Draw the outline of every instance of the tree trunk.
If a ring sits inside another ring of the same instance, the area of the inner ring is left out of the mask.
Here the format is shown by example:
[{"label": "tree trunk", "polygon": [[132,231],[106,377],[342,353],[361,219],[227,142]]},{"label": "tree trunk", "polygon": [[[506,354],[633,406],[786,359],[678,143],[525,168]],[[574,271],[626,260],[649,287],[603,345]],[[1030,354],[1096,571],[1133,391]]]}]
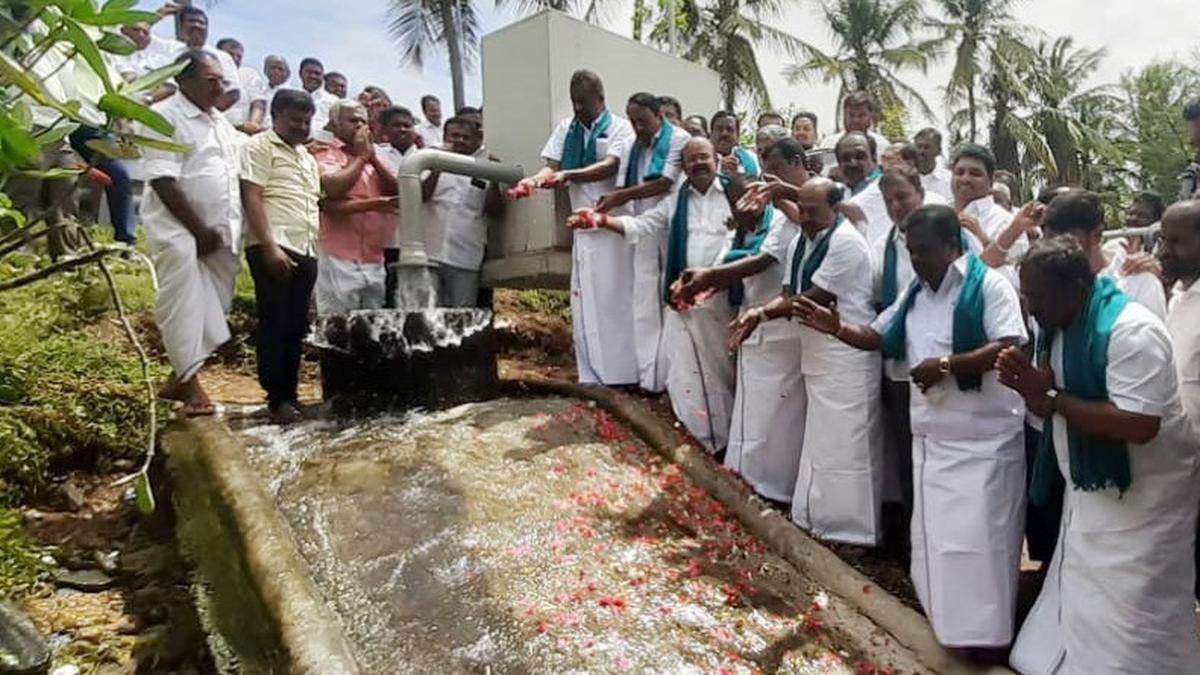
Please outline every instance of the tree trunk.
[{"label": "tree trunk", "polygon": [[465,106],[464,62],[462,52],[461,35],[454,0],[443,0],[440,7],[441,20],[446,45],[449,57],[449,62],[452,81],[454,106],[454,112]]},{"label": "tree trunk", "polygon": [[969,122],[969,141],[976,144],[977,134],[977,122],[976,118],[977,112],[977,107],[974,78],[972,78],[968,86],[967,91]]},{"label": "tree trunk", "polygon": [[1023,184],[1023,179],[1018,145],[1016,140],[1007,130],[1004,125],[1005,117],[1011,114],[1007,100],[1002,97],[993,96],[993,106],[996,111],[991,124],[990,133],[992,150],[996,158],[996,168],[1008,171],[1017,177],[1019,183]]}]

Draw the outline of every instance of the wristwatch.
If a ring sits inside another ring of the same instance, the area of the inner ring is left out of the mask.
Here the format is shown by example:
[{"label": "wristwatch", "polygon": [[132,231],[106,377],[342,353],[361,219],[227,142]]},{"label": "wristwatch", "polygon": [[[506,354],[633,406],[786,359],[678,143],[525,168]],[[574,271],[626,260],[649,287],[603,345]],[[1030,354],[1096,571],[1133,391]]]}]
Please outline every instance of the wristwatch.
[{"label": "wristwatch", "polygon": [[1050,405],[1050,414],[1055,414],[1057,407],[1057,400],[1059,393],[1058,389],[1050,388],[1045,393]]},{"label": "wristwatch", "polygon": [[939,359],[938,366],[938,372],[944,375],[951,373],[950,360],[950,356],[944,356]]}]

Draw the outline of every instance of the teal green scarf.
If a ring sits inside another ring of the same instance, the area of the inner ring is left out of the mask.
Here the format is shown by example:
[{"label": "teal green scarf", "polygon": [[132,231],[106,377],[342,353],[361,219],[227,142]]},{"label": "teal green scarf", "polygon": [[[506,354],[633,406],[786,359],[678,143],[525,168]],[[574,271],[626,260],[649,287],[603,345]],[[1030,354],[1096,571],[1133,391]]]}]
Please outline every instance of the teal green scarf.
[{"label": "teal green scarf", "polygon": [[757,176],[760,172],[758,164],[753,155],[748,151],[740,146],[735,146],[733,153],[737,158],[744,172],[748,176]]},{"label": "teal green scarf", "polygon": [[[576,119],[572,120],[565,139],[560,165],[561,170],[570,170],[589,166],[597,161],[597,140],[605,136],[613,118],[607,107],[594,122],[590,131],[586,131],[584,125]],[[585,142],[585,132],[587,136]]]},{"label": "teal green scarf", "polygon": [[640,144],[635,140],[631,149],[623,187],[632,187],[643,181],[653,180],[662,177],[666,162],[669,153],[673,128],[665,119],[661,121],[660,130],[653,142],[653,152],[645,176],[640,178],[640,156],[642,149]]},{"label": "teal green scarf", "polygon": [[883,172],[879,166],[875,166],[877,167],[859,183],[852,188],[852,195],[857,195],[870,186],[870,185],[881,177]]},{"label": "teal green scarf", "polygon": [[[891,306],[895,301],[898,295],[897,263],[898,247],[896,237],[897,227],[894,225],[887,235],[884,254],[881,296],[882,304],[880,310]],[[966,233],[961,231],[960,236],[961,251],[966,254],[970,249]]]},{"label": "teal green scarf", "polygon": [[[768,202],[765,207],[757,229],[749,234],[739,228],[735,234],[731,249],[723,258],[723,263],[731,263],[758,254],[770,229],[774,214],[774,206]],[[729,288],[729,298],[732,306],[741,306],[744,296],[744,285],[740,279]]]},{"label": "teal green scarf", "polygon": [[[987,268],[975,255],[969,253],[967,268],[953,313],[952,332],[952,353],[958,354],[974,351],[988,342],[983,323],[985,309],[982,288]],[[906,317],[922,287],[919,279],[914,279],[902,304],[885,330],[882,342],[883,357],[902,360],[906,358]],[[983,381],[981,375],[959,375],[955,377],[960,391],[979,390]]]},{"label": "teal green scarf", "polygon": [[[1063,333],[1063,391],[1093,401],[1108,401],[1106,377],[1108,363],[1107,352],[1113,326],[1129,300],[1110,278],[1097,276],[1089,299],[1083,311]],[[1131,472],[1128,451],[1125,443],[1091,436],[1068,424],[1069,464],[1072,484],[1078,489],[1092,492],[1115,486],[1122,495],[1131,485]],[[1037,505],[1045,504],[1061,479],[1055,455],[1053,421],[1047,418],[1034,468],[1030,489],[1030,499]],[[1039,338],[1037,350],[1039,364],[1047,361],[1058,331],[1045,331]]]},{"label": "teal green scarf", "polygon": [[793,257],[790,271],[787,281],[788,293],[802,293],[812,287],[812,277],[819,268],[828,253],[829,242],[834,232],[844,222],[844,217],[839,213],[834,225],[819,233],[813,244],[813,251],[801,269],[801,262],[805,253],[808,241],[803,233],[798,235],[797,246]]}]

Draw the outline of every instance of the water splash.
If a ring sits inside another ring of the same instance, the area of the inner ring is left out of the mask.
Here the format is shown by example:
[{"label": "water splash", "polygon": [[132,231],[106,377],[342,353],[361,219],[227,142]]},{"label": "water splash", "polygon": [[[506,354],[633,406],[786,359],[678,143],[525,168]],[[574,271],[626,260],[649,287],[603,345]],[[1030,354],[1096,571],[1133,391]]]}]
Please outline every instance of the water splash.
[{"label": "water splash", "polygon": [[393,269],[396,277],[396,287],[394,299],[394,306],[400,311],[410,311],[430,309],[437,305],[438,288],[437,277],[429,266],[393,265]]}]

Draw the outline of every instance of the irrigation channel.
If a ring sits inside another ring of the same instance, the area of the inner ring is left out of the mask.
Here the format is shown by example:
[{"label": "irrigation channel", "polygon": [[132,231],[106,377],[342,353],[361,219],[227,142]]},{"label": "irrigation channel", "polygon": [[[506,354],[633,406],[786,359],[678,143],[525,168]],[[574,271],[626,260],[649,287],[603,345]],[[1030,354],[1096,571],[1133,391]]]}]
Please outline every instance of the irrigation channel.
[{"label": "irrigation channel", "polygon": [[287,429],[251,426],[238,431],[253,466],[287,522],[320,593],[341,622],[363,673],[526,673],[639,672],[672,673],[852,673],[925,672],[914,656],[865,618],[767,548],[724,506],[602,409],[587,401],[545,397],[501,398],[434,413],[379,417],[353,423],[313,422]]}]

